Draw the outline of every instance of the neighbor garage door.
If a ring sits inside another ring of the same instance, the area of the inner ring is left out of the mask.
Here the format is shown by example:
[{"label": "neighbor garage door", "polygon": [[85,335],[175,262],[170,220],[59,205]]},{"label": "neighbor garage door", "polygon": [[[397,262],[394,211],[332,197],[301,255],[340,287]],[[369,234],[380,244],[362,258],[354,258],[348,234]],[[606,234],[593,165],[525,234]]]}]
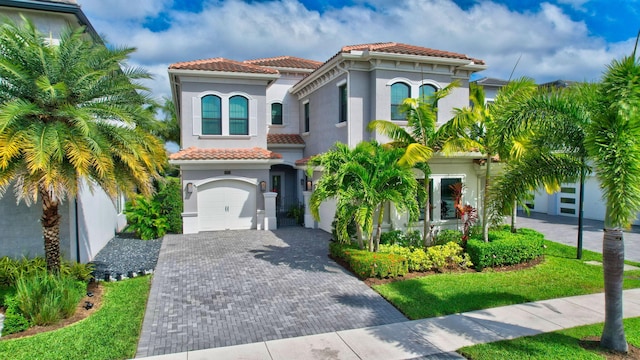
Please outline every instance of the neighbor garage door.
[{"label": "neighbor garage door", "polygon": [[254,227],[254,220],[256,212],[256,186],[247,182],[234,180],[221,180],[214,181],[198,187],[198,208],[199,230],[204,231],[234,229],[250,229]]}]

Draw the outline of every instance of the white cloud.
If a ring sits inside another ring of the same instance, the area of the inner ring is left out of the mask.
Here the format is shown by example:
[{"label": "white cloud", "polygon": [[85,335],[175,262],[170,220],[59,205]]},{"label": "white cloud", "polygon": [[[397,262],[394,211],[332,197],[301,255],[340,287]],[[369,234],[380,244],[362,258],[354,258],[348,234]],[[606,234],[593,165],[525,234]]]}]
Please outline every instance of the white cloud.
[{"label": "white cloud", "polygon": [[[306,9],[298,0],[283,0],[246,3],[238,0],[206,0],[201,13],[191,13],[168,10],[172,1],[126,1],[79,0],[87,16],[98,31],[106,34],[110,43],[137,47],[132,60],[156,74],[156,79],[149,85],[156,96],[168,96],[167,66],[173,62],[221,56],[238,60],[281,55],[290,55],[325,61],[345,45],[373,42],[394,41],[462,53],[485,60],[490,67],[483,75],[504,78],[508,77],[518,58],[523,55],[514,76],[530,76],[541,82],[560,78],[572,80],[596,80],[612,58],[629,53],[627,43],[607,44],[604,39],[592,36],[584,22],[574,21],[557,6],[543,2],[536,11],[516,12],[490,1],[482,1],[465,11],[450,0],[408,0],[359,2],[352,6],[320,12]],[[143,20],[156,15],[163,11],[171,18],[170,28],[160,32],[153,32],[142,27]],[[581,5],[581,1],[573,0],[575,6]]]}]

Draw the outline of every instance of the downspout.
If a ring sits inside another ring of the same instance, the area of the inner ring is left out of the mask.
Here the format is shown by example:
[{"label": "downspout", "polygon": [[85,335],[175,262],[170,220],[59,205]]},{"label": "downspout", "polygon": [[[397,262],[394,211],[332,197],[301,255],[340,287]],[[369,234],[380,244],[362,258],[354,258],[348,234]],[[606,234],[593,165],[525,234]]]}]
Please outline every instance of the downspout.
[{"label": "downspout", "polygon": [[78,204],[77,195],[74,199],[75,221],[75,234],[76,256],[76,262],[80,263],[81,262],[80,257],[80,246],[79,225],[79,221]]}]

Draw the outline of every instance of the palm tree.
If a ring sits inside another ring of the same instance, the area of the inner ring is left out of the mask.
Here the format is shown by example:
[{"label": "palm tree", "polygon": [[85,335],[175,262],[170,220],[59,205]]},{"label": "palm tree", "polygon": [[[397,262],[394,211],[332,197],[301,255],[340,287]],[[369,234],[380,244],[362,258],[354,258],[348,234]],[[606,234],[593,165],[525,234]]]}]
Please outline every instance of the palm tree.
[{"label": "palm tree", "polygon": [[12,186],[18,200],[30,205],[38,201],[42,203],[42,219],[45,254],[48,270],[58,272],[60,263],[59,229],[60,225],[59,205],[64,201],[76,196],[81,188],[85,186],[92,190],[97,186],[114,198],[120,191],[131,194],[137,190],[148,195],[153,191],[152,181],[167,161],[161,141],[142,129],[154,118],[143,106],[146,98],[136,91],[145,89],[136,80],[150,77],[147,73],[139,69],[120,69],[133,49],[112,49],[86,40],[82,29],[68,30],[62,35],[58,45],[53,45],[36,28],[31,21],[24,19],[20,26],[8,20],[0,27],[0,173],[0,197]]},{"label": "palm tree", "polygon": [[[398,162],[404,150],[384,148],[374,141],[359,143],[353,150],[343,143],[337,143],[332,150],[315,157],[309,161],[309,168],[312,172],[313,167],[320,166],[323,172],[310,199],[310,208],[313,216],[319,220],[319,208],[322,202],[330,198],[337,198],[337,220],[336,229],[342,241],[348,241],[347,226],[351,221],[355,222],[359,247],[364,248],[364,241],[368,241],[368,251],[377,251],[382,231],[381,227],[384,217],[385,205],[392,202],[399,211],[409,211],[412,217],[417,216],[418,205],[415,197],[418,187],[412,171],[408,166],[401,166]],[[378,224],[375,233],[373,229],[374,222]]]},{"label": "palm tree", "polygon": [[454,117],[444,125],[439,131],[448,137],[442,148],[443,153],[448,154],[458,151],[476,150],[483,154],[485,165],[485,180],[482,210],[483,240],[488,243],[489,217],[489,205],[491,182],[491,166],[495,156],[499,156],[501,161],[506,161],[512,156],[519,156],[518,138],[512,134],[500,131],[497,124],[501,121],[509,120],[502,115],[508,112],[510,102],[520,98],[528,98],[537,87],[531,78],[521,78],[510,82],[499,90],[494,103],[486,103],[483,87],[475,84],[470,84],[470,98],[471,106],[467,107],[454,109]]},{"label": "palm tree", "polygon": [[406,114],[407,123],[406,127],[387,120],[377,120],[371,121],[367,128],[371,131],[375,130],[393,140],[388,145],[392,147],[405,149],[403,156],[399,160],[400,164],[414,167],[423,172],[424,176],[423,183],[423,191],[425,195],[422,205],[424,210],[423,233],[423,242],[426,247],[430,242],[430,208],[428,196],[429,192],[429,176],[431,172],[428,162],[432,155],[441,145],[441,137],[437,130],[438,101],[450,94],[460,84],[456,81],[427,97],[419,99],[409,98],[405,99],[399,111]]},{"label": "palm tree", "polygon": [[180,145],[180,128],[176,109],[175,105],[171,99],[164,97],[162,97],[162,104],[154,101],[149,105],[149,110],[155,113],[160,112],[163,116],[161,120],[151,123],[149,131],[161,139],[166,142],[173,142]]},{"label": "palm tree", "polygon": [[614,60],[608,67],[600,84],[591,122],[588,126],[585,144],[599,180],[606,206],[603,242],[603,258],[605,293],[605,322],[601,342],[601,347],[623,352],[628,351],[623,325],[622,296],[624,257],[624,245],[622,228],[627,228],[640,210],[640,63],[634,50],[633,54],[618,61]]}]

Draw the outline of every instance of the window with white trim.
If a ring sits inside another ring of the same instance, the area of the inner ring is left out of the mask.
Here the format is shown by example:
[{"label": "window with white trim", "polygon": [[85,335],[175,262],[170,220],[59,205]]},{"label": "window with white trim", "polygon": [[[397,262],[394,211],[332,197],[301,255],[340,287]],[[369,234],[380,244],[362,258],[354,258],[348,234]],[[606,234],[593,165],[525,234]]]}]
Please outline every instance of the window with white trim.
[{"label": "window with white trim", "polygon": [[221,101],[220,97],[213,95],[208,95],[201,98],[201,116],[202,126],[201,130],[203,135],[221,135],[222,133]]},{"label": "window with white trim", "polygon": [[282,125],[283,123],[283,115],[282,113],[283,107],[282,103],[272,103],[271,106],[271,124],[274,125]]},{"label": "window with white trim", "polygon": [[400,107],[405,99],[410,97],[410,86],[402,82],[398,82],[391,85],[391,120],[402,121],[406,120],[406,115],[400,112]]},{"label": "window with white trim", "polygon": [[248,135],[249,133],[248,124],[249,126],[248,111],[248,99],[240,95],[236,95],[229,99],[229,135]]},{"label": "window with white trim", "polygon": [[305,102],[307,103],[304,103],[304,132],[309,132],[310,130],[310,113],[309,102]]}]

